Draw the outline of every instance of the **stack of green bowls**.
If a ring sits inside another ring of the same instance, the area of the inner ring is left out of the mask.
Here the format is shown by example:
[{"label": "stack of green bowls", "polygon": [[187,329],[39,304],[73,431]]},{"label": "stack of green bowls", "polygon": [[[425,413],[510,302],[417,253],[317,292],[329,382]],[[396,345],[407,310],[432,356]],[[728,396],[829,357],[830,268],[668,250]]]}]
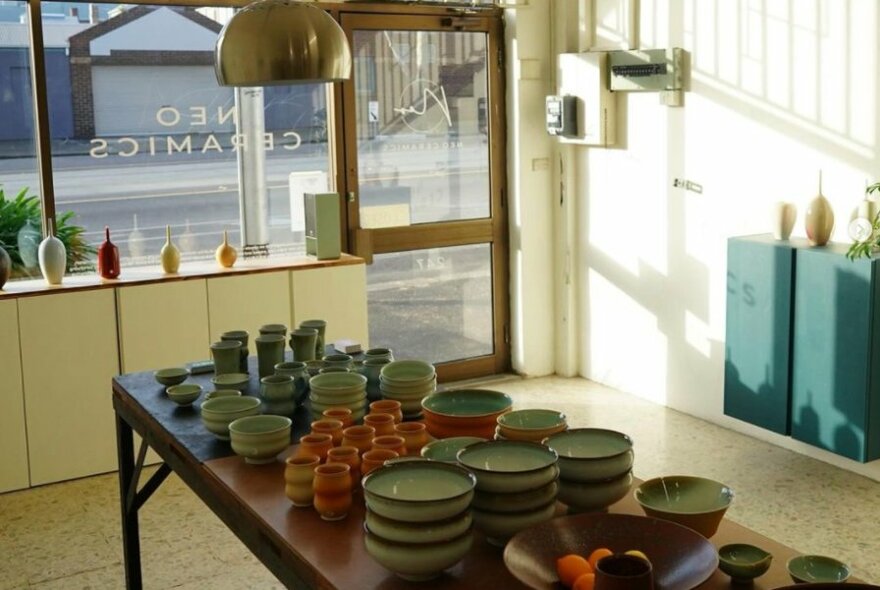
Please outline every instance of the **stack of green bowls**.
[{"label": "stack of green bowls", "polygon": [[430,363],[418,360],[401,360],[388,363],[381,367],[379,379],[379,388],[382,398],[400,401],[404,419],[416,419],[422,416],[422,400],[436,391],[437,378],[434,366]]},{"label": "stack of green bowls", "polygon": [[363,486],[366,508],[364,541],[367,552],[380,564],[405,579],[415,581],[432,579],[461,560],[473,544],[471,506],[476,480],[473,474],[458,466],[440,462],[422,460],[389,463],[369,473],[363,480]]},{"label": "stack of green bowls", "polygon": [[309,397],[312,421],[323,418],[322,412],[333,407],[351,408],[353,421],[358,422],[362,420],[366,412],[366,377],[358,373],[346,372],[323,373],[312,377],[309,382],[310,390]]}]

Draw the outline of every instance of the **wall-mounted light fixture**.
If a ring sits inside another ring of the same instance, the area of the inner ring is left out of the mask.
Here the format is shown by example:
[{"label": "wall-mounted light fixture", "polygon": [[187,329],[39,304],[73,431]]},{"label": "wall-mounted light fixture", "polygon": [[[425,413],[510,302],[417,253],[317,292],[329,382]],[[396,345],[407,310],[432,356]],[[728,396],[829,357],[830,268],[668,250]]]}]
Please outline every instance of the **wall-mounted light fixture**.
[{"label": "wall-mounted light fixture", "polygon": [[258,86],[339,81],[351,77],[351,53],[343,30],[327,12],[311,3],[294,0],[259,0],[236,12],[220,33],[215,47],[215,70],[218,82],[221,86]]}]

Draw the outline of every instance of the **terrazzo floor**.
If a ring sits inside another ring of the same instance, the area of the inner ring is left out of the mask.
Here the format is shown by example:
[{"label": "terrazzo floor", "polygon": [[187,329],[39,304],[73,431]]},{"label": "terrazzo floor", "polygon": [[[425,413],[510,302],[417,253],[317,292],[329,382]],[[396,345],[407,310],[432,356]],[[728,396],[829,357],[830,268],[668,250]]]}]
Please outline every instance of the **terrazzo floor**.
[{"label": "terrazzo floor", "polygon": [[[549,377],[528,380],[510,379],[491,383],[491,387],[511,394],[517,408],[548,407],[565,411],[572,426],[601,426],[629,433],[635,441],[635,475],[643,479],[673,473],[700,475],[723,481],[736,490],[736,499],[728,514],[729,518],[800,551],[835,556],[851,565],[856,576],[880,584],[880,483],[582,379]],[[0,495],[0,589],[122,589],[123,579],[116,475],[110,474]],[[179,479],[172,475],[140,511],[144,588],[167,589],[261,589],[282,588],[271,575]]]}]

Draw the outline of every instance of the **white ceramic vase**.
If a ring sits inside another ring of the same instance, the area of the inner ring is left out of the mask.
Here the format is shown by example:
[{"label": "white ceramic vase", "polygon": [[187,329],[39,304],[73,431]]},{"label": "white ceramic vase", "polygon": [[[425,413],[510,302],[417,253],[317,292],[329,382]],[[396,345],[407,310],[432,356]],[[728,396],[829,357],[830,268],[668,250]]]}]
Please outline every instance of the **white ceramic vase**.
[{"label": "white ceramic vase", "polygon": [[47,237],[40,244],[38,250],[38,259],[41,272],[44,278],[49,285],[57,285],[61,284],[66,270],[67,254],[63,242],[54,235],[54,225],[52,220],[49,220]]},{"label": "white ceramic vase", "polygon": [[793,203],[780,201],[774,204],[772,222],[772,232],[775,239],[780,240],[788,240],[790,236],[796,220],[797,212],[797,208]]}]

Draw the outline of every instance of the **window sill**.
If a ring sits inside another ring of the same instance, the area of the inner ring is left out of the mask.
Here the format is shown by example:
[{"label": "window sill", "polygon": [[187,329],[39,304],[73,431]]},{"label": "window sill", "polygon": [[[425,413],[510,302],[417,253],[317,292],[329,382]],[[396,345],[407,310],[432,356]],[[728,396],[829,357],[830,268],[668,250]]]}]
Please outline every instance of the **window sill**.
[{"label": "window sill", "polygon": [[339,259],[329,260],[319,260],[310,256],[274,256],[241,260],[232,268],[220,268],[215,262],[201,261],[182,264],[177,274],[164,274],[158,266],[123,268],[119,279],[105,279],[89,274],[65,276],[61,285],[47,285],[43,279],[37,279],[7,282],[0,294],[0,300],[66,292],[74,292],[126,286],[221,277],[271,272],[363,264],[364,259],[343,253]]}]

